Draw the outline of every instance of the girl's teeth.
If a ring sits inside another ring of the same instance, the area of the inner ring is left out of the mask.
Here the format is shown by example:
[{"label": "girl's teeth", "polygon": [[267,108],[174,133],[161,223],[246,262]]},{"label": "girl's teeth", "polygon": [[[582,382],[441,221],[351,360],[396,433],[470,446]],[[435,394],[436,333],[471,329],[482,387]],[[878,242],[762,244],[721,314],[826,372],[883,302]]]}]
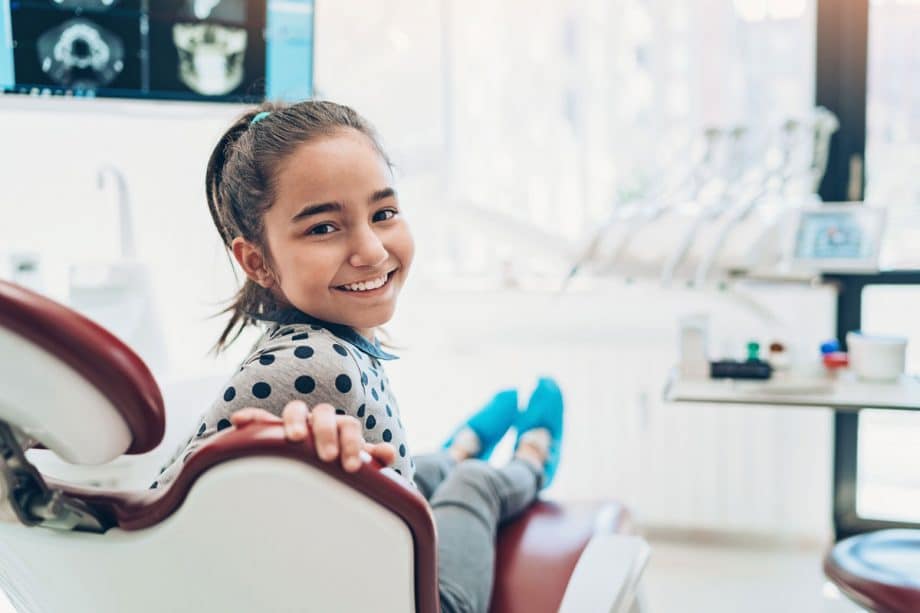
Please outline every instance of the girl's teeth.
[{"label": "girl's teeth", "polygon": [[379,288],[385,284],[387,280],[387,274],[381,277],[367,282],[362,282],[343,286],[346,290],[353,291],[366,291]]}]

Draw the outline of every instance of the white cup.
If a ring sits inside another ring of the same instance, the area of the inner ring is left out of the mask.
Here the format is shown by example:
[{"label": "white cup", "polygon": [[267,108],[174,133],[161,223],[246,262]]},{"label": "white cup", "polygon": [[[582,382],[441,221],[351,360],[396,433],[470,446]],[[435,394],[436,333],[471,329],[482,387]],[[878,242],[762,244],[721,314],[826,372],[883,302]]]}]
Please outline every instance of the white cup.
[{"label": "white cup", "polygon": [[895,337],[863,334],[859,332],[849,332],[846,337],[850,368],[861,379],[872,381],[895,381],[904,372],[907,341],[904,337]]}]

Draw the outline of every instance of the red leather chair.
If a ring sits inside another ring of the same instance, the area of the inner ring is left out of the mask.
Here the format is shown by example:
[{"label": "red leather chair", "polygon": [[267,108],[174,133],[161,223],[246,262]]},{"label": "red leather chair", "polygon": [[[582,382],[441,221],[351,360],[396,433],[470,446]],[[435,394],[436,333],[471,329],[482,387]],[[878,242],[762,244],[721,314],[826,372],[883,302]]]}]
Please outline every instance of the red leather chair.
[{"label": "red leather chair", "polygon": [[[163,436],[166,415],[158,386],[141,360],[106,330],[59,304],[17,286],[0,282],[0,421],[0,585],[18,610],[42,612],[251,611],[438,611],[436,532],[427,502],[405,482],[369,460],[356,474],[318,460],[310,440],[296,444],[286,441],[281,426],[261,424],[220,432],[188,458],[178,478],[166,488],[140,491],[106,491],[79,487],[43,478],[22,450],[37,442],[74,464],[97,464],[155,448]],[[632,531],[627,510],[615,504],[569,509],[545,500],[503,527],[498,539],[497,573],[491,610],[497,613],[568,611],[638,611],[636,593],[649,549]]]},{"label": "red leather chair", "polygon": [[824,560],[824,570],[827,577],[840,588],[842,592],[862,607],[882,613],[915,613],[920,611],[920,530],[884,530],[855,536],[839,542],[829,551]]}]

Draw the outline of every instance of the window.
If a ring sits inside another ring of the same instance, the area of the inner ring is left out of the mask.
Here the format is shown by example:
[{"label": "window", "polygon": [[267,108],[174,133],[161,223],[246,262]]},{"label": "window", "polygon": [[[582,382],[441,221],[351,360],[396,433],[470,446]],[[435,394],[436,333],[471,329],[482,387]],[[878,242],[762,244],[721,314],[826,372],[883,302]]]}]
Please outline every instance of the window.
[{"label": "window", "polygon": [[[808,115],[814,105],[815,0],[706,0],[702,2],[659,0],[586,0],[576,3],[536,0],[504,2],[475,0],[447,4],[451,77],[449,110],[453,146],[450,197],[459,205],[488,212],[486,221],[506,220],[569,241],[583,238],[609,216],[615,204],[641,200],[667,176],[681,175],[693,168],[694,150],[706,126],[745,127],[756,139],[764,129],[776,129],[786,118]],[[464,239],[462,261],[485,267],[503,257],[494,243],[468,234]]]}]

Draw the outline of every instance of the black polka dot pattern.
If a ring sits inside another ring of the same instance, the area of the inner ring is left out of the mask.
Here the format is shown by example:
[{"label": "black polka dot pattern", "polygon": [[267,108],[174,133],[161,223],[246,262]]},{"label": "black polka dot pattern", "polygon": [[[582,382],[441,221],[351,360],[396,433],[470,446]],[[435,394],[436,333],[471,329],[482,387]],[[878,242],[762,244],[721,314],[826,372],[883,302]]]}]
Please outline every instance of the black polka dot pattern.
[{"label": "black polka dot pattern", "polygon": [[295,381],[295,389],[299,392],[305,394],[312,393],[316,386],[315,380],[309,376],[305,375],[298,377]]},{"label": "black polka dot pattern", "polygon": [[271,392],[271,388],[269,384],[265,382],[259,382],[254,384],[252,388],[252,395],[259,399],[264,399],[270,396]]},{"label": "black polka dot pattern", "polygon": [[347,393],[351,390],[352,386],[352,382],[349,376],[345,374],[338,375],[335,380],[335,386],[337,390],[341,393]]},{"label": "black polka dot pattern", "polygon": [[[310,407],[320,402],[331,403],[337,416],[353,415],[361,422],[366,440],[385,442],[394,446],[396,453],[392,467],[410,479],[414,468],[395,400],[381,362],[348,340],[317,325],[288,324],[275,327],[268,337],[281,340],[263,340],[219,394],[224,400],[215,405],[196,425],[189,442],[171,463],[180,467],[183,461],[190,460],[194,450],[206,437],[231,427],[230,413],[245,406],[252,406],[278,409],[291,400],[302,397]],[[157,478],[159,488],[164,489],[174,476],[168,464]]]}]

